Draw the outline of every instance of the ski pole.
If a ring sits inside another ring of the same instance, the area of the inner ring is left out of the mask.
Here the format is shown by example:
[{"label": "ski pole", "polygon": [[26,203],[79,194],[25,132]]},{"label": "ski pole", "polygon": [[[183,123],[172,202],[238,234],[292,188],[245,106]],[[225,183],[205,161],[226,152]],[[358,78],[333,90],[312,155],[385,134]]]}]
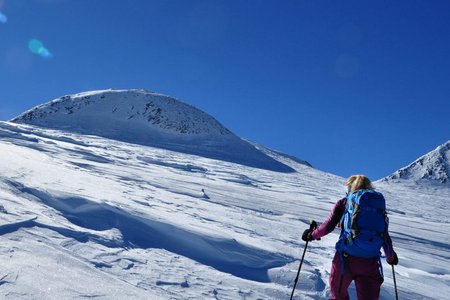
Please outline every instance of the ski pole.
[{"label": "ski pole", "polygon": [[393,264],[392,267],[393,278],[395,290],[396,300],[398,300],[398,294],[396,280],[394,266]]},{"label": "ski pole", "polygon": [[[294,292],[298,281],[300,272],[304,259],[304,258],[308,244],[309,241],[306,241],[306,242],[303,253],[298,271],[295,279],[293,288],[290,298],[290,300],[294,299],[293,298]],[[310,230],[314,230],[317,226],[317,223],[313,220],[311,220],[310,223]]]}]

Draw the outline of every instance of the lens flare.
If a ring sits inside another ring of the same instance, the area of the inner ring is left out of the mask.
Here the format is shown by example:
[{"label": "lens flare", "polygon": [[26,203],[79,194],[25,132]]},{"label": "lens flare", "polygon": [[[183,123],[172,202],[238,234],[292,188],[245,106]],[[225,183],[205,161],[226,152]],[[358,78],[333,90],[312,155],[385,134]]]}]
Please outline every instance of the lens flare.
[{"label": "lens flare", "polygon": [[39,53],[38,53],[41,57],[49,59],[53,57],[53,56],[49,51],[49,50],[45,48],[41,48],[39,51]]},{"label": "lens flare", "polygon": [[33,39],[29,41],[28,45],[29,49],[32,53],[40,56],[43,58],[49,59],[53,57],[53,56],[50,51],[46,48],[44,46],[42,42],[36,39]]},{"label": "lens flare", "polygon": [[29,41],[29,48],[32,53],[37,54],[39,53],[40,49],[44,48],[43,47],[43,44],[39,40],[33,39]]},{"label": "lens flare", "polygon": [[5,14],[4,16],[4,14],[0,12],[0,23],[6,23],[8,19],[7,18]]}]

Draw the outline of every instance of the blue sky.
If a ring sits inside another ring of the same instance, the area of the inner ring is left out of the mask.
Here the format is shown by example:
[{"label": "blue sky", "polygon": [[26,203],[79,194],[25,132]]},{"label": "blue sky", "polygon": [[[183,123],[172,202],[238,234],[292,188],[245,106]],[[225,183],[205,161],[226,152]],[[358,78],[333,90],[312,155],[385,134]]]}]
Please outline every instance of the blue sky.
[{"label": "blue sky", "polygon": [[351,1],[177,0],[128,0],[0,0],[0,120],[6,120],[34,106],[61,96],[88,90],[111,88],[142,88],[176,97],[209,113],[238,135],[308,161],[317,168],[343,176],[362,172],[375,180],[386,176],[448,140],[450,131],[450,0]]}]

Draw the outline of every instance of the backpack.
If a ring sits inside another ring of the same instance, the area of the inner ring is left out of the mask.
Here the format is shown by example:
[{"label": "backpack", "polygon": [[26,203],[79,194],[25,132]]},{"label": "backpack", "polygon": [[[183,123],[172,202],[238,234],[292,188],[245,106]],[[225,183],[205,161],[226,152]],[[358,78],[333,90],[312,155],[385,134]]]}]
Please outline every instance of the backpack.
[{"label": "backpack", "polygon": [[341,226],[341,236],[335,248],[341,253],[346,253],[353,256],[367,258],[374,258],[380,256],[380,250],[384,242],[384,237],[388,227],[388,220],[386,210],[385,200],[382,194],[373,190],[366,190],[362,189],[349,193],[346,198],[346,208],[340,222]]}]

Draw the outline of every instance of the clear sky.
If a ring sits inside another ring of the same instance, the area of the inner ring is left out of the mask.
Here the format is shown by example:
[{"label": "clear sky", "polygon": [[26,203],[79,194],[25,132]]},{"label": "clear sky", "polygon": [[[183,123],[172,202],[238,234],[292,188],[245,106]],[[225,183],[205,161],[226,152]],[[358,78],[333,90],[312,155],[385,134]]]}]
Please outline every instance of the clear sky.
[{"label": "clear sky", "polygon": [[90,90],[113,88],[141,88],[173,96],[191,104],[212,115],[237,135],[306,160],[319,169],[343,176],[361,172],[374,179],[384,177],[448,140],[450,136],[450,1],[444,0],[350,0],[346,1],[188,0],[0,0],[0,120],[7,120],[34,106],[64,95]]}]

